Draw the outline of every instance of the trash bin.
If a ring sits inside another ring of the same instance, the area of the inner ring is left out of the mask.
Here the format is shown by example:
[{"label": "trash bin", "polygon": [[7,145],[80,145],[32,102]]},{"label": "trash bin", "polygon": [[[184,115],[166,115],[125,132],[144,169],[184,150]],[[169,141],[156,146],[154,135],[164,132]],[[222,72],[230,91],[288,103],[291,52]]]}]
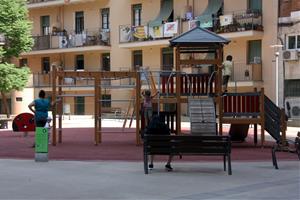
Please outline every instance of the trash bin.
[{"label": "trash bin", "polygon": [[38,153],[48,153],[48,129],[43,127],[36,127],[35,142],[35,152]]},{"label": "trash bin", "polygon": [[48,129],[43,127],[36,127],[35,142],[35,161],[38,162],[48,162]]}]

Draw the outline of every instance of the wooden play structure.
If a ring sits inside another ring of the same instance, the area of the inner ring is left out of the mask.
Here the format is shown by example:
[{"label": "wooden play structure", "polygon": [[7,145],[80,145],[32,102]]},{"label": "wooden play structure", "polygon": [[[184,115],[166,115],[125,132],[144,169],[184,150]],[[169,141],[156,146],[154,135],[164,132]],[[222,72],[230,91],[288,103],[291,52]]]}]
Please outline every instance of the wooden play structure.
[{"label": "wooden play structure", "polygon": [[[261,145],[264,145],[264,131],[267,130],[276,141],[285,141],[286,121],[284,111],[278,108],[264,93],[263,87],[260,91],[256,90],[248,93],[228,93],[222,96],[222,74],[223,46],[229,43],[230,41],[208,30],[197,27],[171,40],[169,45],[174,48],[175,62],[175,71],[166,71],[159,73],[159,79],[158,83],[151,82],[151,89],[160,91],[160,97],[158,103],[163,106],[158,106],[159,110],[153,110],[162,115],[173,133],[181,135],[181,118],[183,105],[189,106],[189,101],[193,99],[199,100],[207,98],[212,98],[216,105],[212,113],[216,113],[216,122],[218,125],[214,134],[222,135],[223,131],[223,124],[254,124],[255,136],[254,142],[257,143],[257,125],[261,125]],[[101,141],[101,102],[101,80],[105,78],[121,78],[130,77],[135,79],[135,86],[132,95],[134,102],[128,108],[126,114],[126,118],[135,116],[136,122],[136,144],[141,144],[140,131],[144,129],[143,118],[141,114],[141,71],[132,72],[116,71],[105,72],[101,71],[90,72],[88,71],[65,71],[54,68],[53,73],[52,99],[63,98],[62,85],[64,77],[79,78],[85,77],[92,79],[94,84],[94,94],[90,95],[94,98],[94,117],[95,123],[94,138],[94,142],[97,146]],[[62,142],[62,103],[59,103],[53,113],[53,119],[58,115],[58,142]],[[53,120],[53,145],[56,145],[56,120]],[[204,69],[204,72],[193,72],[192,68],[198,68]],[[126,122],[125,120],[123,127],[125,127]],[[130,111],[134,104],[134,109]],[[169,109],[172,105],[174,109]],[[71,94],[67,96],[76,96]]]},{"label": "wooden play structure", "polygon": [[[135,91],[136,91],[135,99],[136,105],[140,105],[140,77],[139,73],[135,72],[113,71],[108,72],[102,71],[95,71],[91,72],[85,71],[64,71],[53,66],[52,87],[52,99],[62,98],[66,97],[85,96],[94,97],[94,144],[97,145],[102,141],[101,126],[101,93],[102,89],[101,84],[101,80],[107,78],[117,79],[128,78],[128,77],[136,79]],[[63,94],[63,80],[65,77],[72,78],[88,78],[92,80],[94,85],[94,94]],[[58,142],[61,143],[62,141],[62,129],[63,101],[59,101],[56,107],[53,111],[53,119],[55,119],[58,114]],[[53,120],[52,144],[56,146],[57,140],[56,120]],[[137,123],[136,127],[136,143],[140,143],[139,130],[139,123]],[[140,117],[139,113],[140,107],[136,106],[135,108],[136,112],[136,120],[139,121]]]}]

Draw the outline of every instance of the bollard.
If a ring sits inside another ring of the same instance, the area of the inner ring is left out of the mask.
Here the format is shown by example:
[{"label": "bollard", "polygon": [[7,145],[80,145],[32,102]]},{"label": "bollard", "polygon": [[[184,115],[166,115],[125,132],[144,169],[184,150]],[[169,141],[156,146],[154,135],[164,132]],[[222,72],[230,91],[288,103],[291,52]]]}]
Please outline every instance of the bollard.
[{"label": "bollard", "polygon": [[35,142],[35,161],[38,162],[48,162],[48,129],[43,127],[36,127]]}]

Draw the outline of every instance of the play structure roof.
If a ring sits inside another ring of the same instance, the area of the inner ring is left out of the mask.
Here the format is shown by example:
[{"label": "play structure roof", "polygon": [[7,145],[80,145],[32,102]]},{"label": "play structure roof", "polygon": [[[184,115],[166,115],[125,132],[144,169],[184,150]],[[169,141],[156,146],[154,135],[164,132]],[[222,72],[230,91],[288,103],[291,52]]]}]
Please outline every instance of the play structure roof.
[{"label": "play structure roof", "polygon": [[195,27],[195,28],[180,35],[170,40],[170,46],[203,46],[220,45],[227,44],[231,41],[217,34],[206,29],[199,27]]}]

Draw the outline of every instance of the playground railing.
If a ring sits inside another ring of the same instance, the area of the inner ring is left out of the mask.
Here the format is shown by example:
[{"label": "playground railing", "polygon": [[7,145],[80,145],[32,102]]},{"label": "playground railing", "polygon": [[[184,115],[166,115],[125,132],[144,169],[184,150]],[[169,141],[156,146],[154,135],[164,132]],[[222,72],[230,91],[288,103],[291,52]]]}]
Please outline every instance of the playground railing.
[{"label": "playground railing", "polygon": [[[206,96],[206,95],[215,93],[215,79],[214,79],[210,82],[209,83],[210,76],[209,72],[204,74],[181,74],[181,86],[180,90],[182,96],[191,96],[189,95],[198,96]],[[170,96],[175,96],[176,92],[176,73],[169,74],[172,72],[169,73],[161,74],[161,95],[165,95],[167,94]]]},{"label": "playground railing", "polygon": [[260,106],[259,108],[260,102],[260,97],[261,93],[259,92],[254,92],[250,93],[227,93],[225,97],[224,95],[222,99],[223,103],[223,116],[226,117],[259,117],[260,115]]}]

